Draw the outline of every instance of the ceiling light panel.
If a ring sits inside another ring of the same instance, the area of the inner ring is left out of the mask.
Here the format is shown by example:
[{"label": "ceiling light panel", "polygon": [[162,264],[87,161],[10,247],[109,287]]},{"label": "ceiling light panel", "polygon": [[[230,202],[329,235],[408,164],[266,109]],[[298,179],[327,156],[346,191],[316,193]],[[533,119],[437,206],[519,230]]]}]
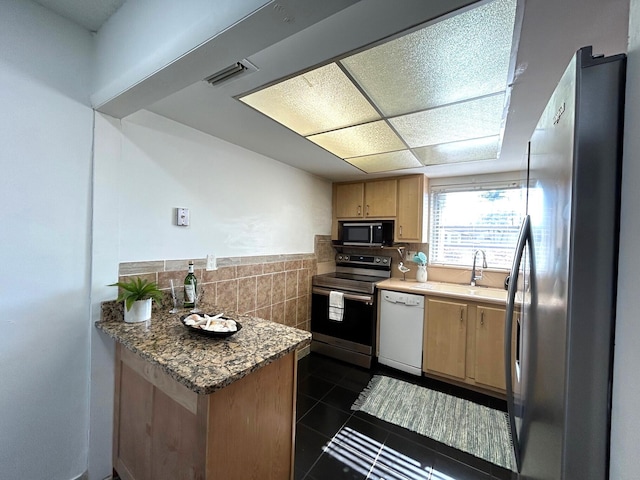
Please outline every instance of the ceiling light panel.
[{"label": "ceiling light panel", "polygon": [[310,140],[341,158],[345,158],[362,156],[405,149],[406,145],[402,141],[393,131],[384,120],[370,123],[306,137]]},{"label": "ceiling light panel", "polygon": [[403,151],[392,152],[353,158],[346,159],[346,161],[367,173],[377,173],[412,168],[418,168],[423,166],[408,149]]},{"label": "ceiling light panel", "polygon": [[500,133],[502,121],[504,94],[500,94],[462,102],[416,113],[388,119],[398,133],[411,148],[496,135]]},{"label": "ceiling light panel", "polygon": [[336,64],[332,63],[297,76],[280,83],[240,98],[245,103],[301,135],[305,136],[380,119],[379,114],[370,104]]},{"label": "ceiling light panel", "polygon": [[414,153],[424,165],[433,165],[471,161],[486,160],[494,160],[498,157],[499,140],[500,136],[494,136],[450,143],[420,147],[413,150]]},{"label": "ceiling light panel", "polygon": [[504,90],[507,82],[516,5],[516,0],[495,0],[407,35],[346,58],[340,61],[386,116],[393,116],[493,93]]}]

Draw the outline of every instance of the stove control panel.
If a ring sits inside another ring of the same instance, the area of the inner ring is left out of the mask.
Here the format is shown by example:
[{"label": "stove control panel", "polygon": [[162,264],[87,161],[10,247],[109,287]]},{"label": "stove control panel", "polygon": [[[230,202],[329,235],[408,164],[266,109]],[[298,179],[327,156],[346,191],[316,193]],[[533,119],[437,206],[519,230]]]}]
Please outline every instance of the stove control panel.
[{"label": "stove control panel", "polygon": [[391,263],[391,257],[385,256],[376,256],[353,254],[344,254],[340,253],[335,256],[336,264],[346,266],[390,267]]}]

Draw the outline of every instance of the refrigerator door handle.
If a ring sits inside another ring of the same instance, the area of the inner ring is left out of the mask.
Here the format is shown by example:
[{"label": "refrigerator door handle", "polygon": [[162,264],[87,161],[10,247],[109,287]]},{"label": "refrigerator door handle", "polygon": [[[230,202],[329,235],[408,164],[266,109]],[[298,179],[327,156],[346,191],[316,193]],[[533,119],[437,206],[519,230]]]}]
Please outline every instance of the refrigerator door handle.
[{"label": "refrigerator door handle", "polygon": [[518,276],[525,249],[527,244],[531,245],[531,233],[530,216],[526,215],[522,224],[517,244],[516,251],[509,278],[507,300],[505,316],[505,329],[504,342],[506,393],[508,410],[509,426],[514,448],[514,453],[518,472],[521,468],[521,462],[520,451],[515,422],[512,369],[512,350],[513,318],[515,307],[515,299],[518,289]]}]

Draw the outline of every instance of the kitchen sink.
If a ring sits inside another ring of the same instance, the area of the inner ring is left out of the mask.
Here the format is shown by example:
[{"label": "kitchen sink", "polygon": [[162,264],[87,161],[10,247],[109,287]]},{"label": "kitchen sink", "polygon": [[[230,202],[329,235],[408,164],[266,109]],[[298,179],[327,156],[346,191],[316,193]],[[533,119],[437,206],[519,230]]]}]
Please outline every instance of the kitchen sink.
[{"label": "kitchen sink", "polygon": [[506,291],[501,289],[477,286],[474,286],[435,282],[428,282],[424,283],[416,283],[411,285],[413,289],[420,290],[438,292],[445,294],[464,295],[468,295],[481,298],[506,299]]}]

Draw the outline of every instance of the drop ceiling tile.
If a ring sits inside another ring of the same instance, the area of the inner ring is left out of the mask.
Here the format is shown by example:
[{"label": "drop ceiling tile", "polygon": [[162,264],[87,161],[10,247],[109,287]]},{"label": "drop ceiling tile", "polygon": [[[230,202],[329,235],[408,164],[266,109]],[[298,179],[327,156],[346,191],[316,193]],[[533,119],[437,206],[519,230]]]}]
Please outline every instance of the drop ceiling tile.
[{"label": "drop ceiling tile", "polygon": [[332,153],[341,158],[348,158],[368,155],[405,149],[406,145],[401,140],[388,125],[385,121],[378,121],[306,137],[310,140]]},{"label": "drop ceiling tile", "polygon": [[411,148],[496,135],[500,133],[503,111],[504,94],[500,94],[436,108],[408,115],[388,119],[398,133]]},{"label": "drop ceiling tile", "polygon": [[305,136],[380,119],[377,112],[336,64],[332,63],[297,76],[240,98],[245,103],[301,135]]},{"label": "drop ceiling tile", "polygon": [[432,165],[482,160],[496,159],[498,154],[500,136],[494,136],[463,141],[420,147],[413,150],[414,153],[424,165]]},{"label": "drop ceiling tile", "polygon": [[423,166],[408,149],[400,151],[392,152],[345,159],[346,161],[359,168],[367,173],[374,173],[405,169],[410,168],[418,168]]},{"label": "drop ceiling tile", "polygon": [[393,116],[493,93],[504,90],[507,83],[516,6],[516,0],[495,0],[388,42],[343,59],[342,63],[386,116]]},{"label": "drop ceiling tile", "polygon": [[[240,98],[244,102],[339,157],[370,173],[427,165],[497,158],[504,118],[504,92],[507,84],[517,0],[493,0],[431,24],[390,41],[305,73]],[[350,77],[358,83],[358,87],[351,83]],[[367,97],[375,104],[368,104]]]}]

